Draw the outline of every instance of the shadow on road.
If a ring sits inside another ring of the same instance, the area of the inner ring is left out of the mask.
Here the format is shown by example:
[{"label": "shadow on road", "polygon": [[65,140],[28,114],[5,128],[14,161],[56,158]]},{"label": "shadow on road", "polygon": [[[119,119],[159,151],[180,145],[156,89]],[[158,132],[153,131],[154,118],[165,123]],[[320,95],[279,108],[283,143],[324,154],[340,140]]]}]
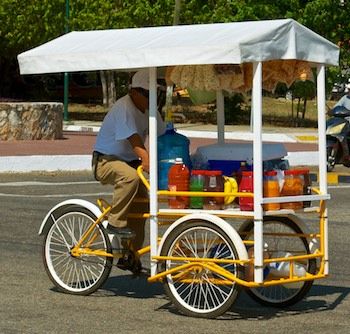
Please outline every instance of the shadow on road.
[{"label": "shadow on road", "polygon": [[[347,298],[350,293],[350,287],[319,285],[314,285],[305,299],[295,305],[285,308],[275,308],[262,306],[254,301],[243,291],[239,296],[231,310],[218,319],[225,320],[233,320],[237,319],[252,320],[267,320],[273,318],[287,316],[291,316],[308,313],[312,314],[335,309]],[[164,293],[163,288],[161,283],[148,283],[146,276],[137,277],[135,278],[131,275],[125,275],[121,276],[115,276],[108,279],[103,288],[92,295],[98,297],[110,297],[121,296],[139,299],[150,298],[157,298],[164,299],[165,304],[158,309],[158,311],[166,310],[172,313],[179,314],[175,307],[170,303]]]},{"label": "shadow on road", "polygon": [[93,296],[98,296],[102,297],[111,296],[120,296],[145,299],[143,298],[151,298],[164,297],[164,293],[163,288],[161,283],[148,283],[147,276],[134,276],[130,274],[126,275],[115,276],[109,277],[109,278],[100,290],[93,294]]},{"label": "shadow on road", "polygon": [[292,306],[284,308],[275,308],[263,306],[251,300],[247,294],[243,293],[240,296],[233,306],[231,311],[226,313],[221,319],[232,320],[236,319],[255,320],[266,320],[277,317],[290,316],[309,313],[317,313],[332,310],[336,308],[347,298],[350,293],[350,287],[318,285],[314,285],[305,299]]}]

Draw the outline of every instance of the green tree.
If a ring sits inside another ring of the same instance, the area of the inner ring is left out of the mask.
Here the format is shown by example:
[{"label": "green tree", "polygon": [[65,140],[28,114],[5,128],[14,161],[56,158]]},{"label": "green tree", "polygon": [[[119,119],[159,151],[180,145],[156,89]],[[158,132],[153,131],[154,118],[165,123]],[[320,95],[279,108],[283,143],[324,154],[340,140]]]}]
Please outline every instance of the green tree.
[{"label": "green tree", "polygon": [[[181,9],[178,18],[180,24],[189,24],[284,18],[293,18],[341,47],[341,55],[340,62],[342,71],[350,67],[350,22],[348,18],[350,10],[350,0],[282,0],[276,1],[262,0],[149,0],[70,0],[70,30],[81,30],[119,28],[152,26],[173,25],[176,3],[181,3]],[[65,26],[65,0],[23,0],[19,2],[15,0],[0,0],[0,74],[2,78],[10,76],[9,68],[13,72],[13,67],[17,67],[16,57],[18,53],[36,46],[63,34]],[[339,75],[339,71],[332,69],[329,73],[332,78]],[[3,91],[4,84],[2,79],[0,83],[0,96]]]},{"label": "green tree", "polygon": [[[307,100],[315,97],[315,84],[311,81],[307,81],[309,80],[303,81],[299,80],[294,83],[291,87],[293,98],[297,98],[298,100],[296,116],[296,119],[298,119],[300,114],[303,121],[305,119],[305,115],[307,106]],[[292,110],[292,121],[294,121],[293,108]]]},{"label": "green tree", "polygon": [[336,44],[340,47],[340,64],[339,68],[330,68],[328,71],[328,88],[330,89],[336,78],[343,74],[350,79],[350,22],[349,18],[350,8],[350,1],[332,0],[314,0],[312,1],[305,1],[306,3],[304,9],[300,14],[298,21]]}]

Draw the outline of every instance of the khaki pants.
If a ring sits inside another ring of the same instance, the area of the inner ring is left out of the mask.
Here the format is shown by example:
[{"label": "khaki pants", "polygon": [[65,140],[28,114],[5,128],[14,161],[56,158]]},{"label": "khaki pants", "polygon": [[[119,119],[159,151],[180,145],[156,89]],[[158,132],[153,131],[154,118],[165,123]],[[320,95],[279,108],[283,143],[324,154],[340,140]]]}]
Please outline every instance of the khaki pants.
[{"label": "khaki pants", "polygon": [[138,176],[135,168],[131,167],[128,163],[118,160],[112,156],[101,155],[93,158],[92,167],[94,171],[96,179],[100,181],[103,184],[109,184],[114,186],[114,190],[112,202],[112,208],[108,217],[108,223],[116,227],[129,227],[136,233],[136,237],[132,240],[132,245],[135,250],[142,248],[144,237],[145,218],[128,218],[128,213],[142,213],[149,212],[148,200],[146,203],[135,203],[132,201],[136,198],[148,199],[148,191]]}]

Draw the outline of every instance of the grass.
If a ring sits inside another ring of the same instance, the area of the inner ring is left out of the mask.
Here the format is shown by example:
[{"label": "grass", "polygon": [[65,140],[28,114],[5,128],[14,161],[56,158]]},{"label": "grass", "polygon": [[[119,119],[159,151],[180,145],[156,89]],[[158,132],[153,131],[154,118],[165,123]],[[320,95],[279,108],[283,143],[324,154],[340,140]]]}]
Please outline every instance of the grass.
[{"label": "grass", "polygon": [[[301,112],[297,115],[298,105],[298,101],[296,98],[294,101],[281,98],[263,97],[263,123],[270,125],[288,126],[303,127],[317,127],[317,102],[315,99],[307,101],[306,108],[305,117],[303,120]],[[327,107],[331,108],[335,105],[335,101],[326,101],[326,110],[327,112]],[[303,107],[303,101],[301,101],[300,106],[300,111]]]},{"label": "grass", "polygon": [[[317,127],[317,107],[316,100],[308,100],[305,115],[305,119],[301,119],[301,115],[296,119],[298,100],[291,101],[284,98],[276,98],[264,96],[262,101],[263,105],[263,124],[271,126]],[[216,114],[214,105],[194,106],[189,104],[187,100],[184,104],[173,106],[175,112],[181,113],[186,116],[186,122],[193,123],[197,122],[208,123],[216,123]],[[101,105],[91,104],[69,104],[69,115],[72,120],[89,120],[102,121],[108,109]],[[242,111],[237,119],[235,124],[249,124],[250,118],[250,106],[248,102],[246,105],[242,105]],[[333,101],[327,101],[327,105],[331,108],[336,103]]]},{"label": "grass", "polygon": [[102,121],[104,117],[108,110],[107,108],[101,105],[91,104],[82,104],[72,103],[68,105],[68,109],[69,115],[71,120],[85,120]]}]

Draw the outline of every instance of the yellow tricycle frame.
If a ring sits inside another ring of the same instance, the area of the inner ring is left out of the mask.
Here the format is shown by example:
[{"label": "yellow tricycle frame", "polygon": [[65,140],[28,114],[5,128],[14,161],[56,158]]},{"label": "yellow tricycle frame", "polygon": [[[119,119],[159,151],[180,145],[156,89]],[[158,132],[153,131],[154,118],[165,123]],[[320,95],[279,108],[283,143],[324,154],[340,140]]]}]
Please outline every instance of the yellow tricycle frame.
[{"label": "yellow tricycle frame", "polygon": [[[167,275],[172,275],[172,280],[179,280],[184,283],[188,281],[186,278],[190,272],[197,271],[208,270],[222,277],[221,279],[213,279],[213,283],[228,285],[236,283],[248,288],[265,287],[275,285],[292,283],[311,280],[320,279],[326,277],[325,268],[326,261],[324,252],[325,246],[325,225],[326,219],[325,201],[321,199],[319,207],[313,209],[319,214],[319,231],[316,233],[303,233],[288,235],[290,237],[302,237],[308,239],[317,239],[318,248],[311,254],[307,254],[287,257],[269,258],[264,259],[263,263],[264,267],[270,263],[289,262],[289,276],[282,278],[265,280],[259,283],[246,279],[241,279],[234,274],[220,266],[220,264],[231,264],[245,268],[249,266],[254,266],[254,258],[229,260],[222,259],[206,258],[181,257],[154,255],[151,259],[160,263],[166,261],[179,262],[179,265],[168,270],[163,271],[149,277],[147,281],[151,282],[162,281]],[[109,253],[103,250],[93,250],[89,248],[89,244],[93,242],[94,238],[90,236],[93,232],[96,226],[104,221],[111,210],[111,206],[103,199],[98,199],[97,202],[101,210],[101,214],[85,233],[71,251],[72,255],[78,257],[84,254],[109,257],[120,258],[123,254],[116,252]],[[235,192],[231,193],[193,192],[184,191],[180,192],[162,190],[157,192],[159,196],[172,196],[176,195],[187,196],[237,196],[254,197],[253,193],[245,193]],[[294,275],[294,262],[316,258],[319,262],[317,273],[313,274],[307,273],[302,277]],[[186,214],[175,210],[172,212],[158,212],[159,218],[180,217]],[[137,257],[144,255],[150,252],[150,245],[135,252]],[[143,174],[141,166],[137,171],[144,185],[149,189],[149,184]],[[236,216],[223,210],[216,215],[223,217],[232,217]],[[243,240],[243,243],[248,246],[254,246],[254,241],[250,240]],[[149,213],[143,213],[142,217],[146,218],[150,217]],[[284,234],[274,234],[275,237],[287,236]],[[315,193],[320,193],[318,189],[312,188]],[[84,244],[85,240],[89,240],[90,243]],[[159,221],[160,226],[166,223]]]}]

